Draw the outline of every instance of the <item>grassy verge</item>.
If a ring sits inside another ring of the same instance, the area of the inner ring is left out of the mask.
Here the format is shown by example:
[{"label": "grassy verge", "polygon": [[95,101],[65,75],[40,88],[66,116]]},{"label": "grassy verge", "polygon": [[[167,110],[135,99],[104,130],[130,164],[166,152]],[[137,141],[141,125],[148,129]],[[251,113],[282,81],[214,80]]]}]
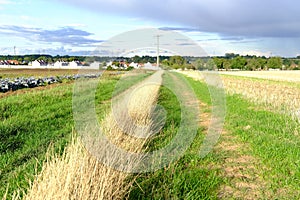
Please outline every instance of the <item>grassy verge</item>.
[{"label": "grassy verge", "polygon": [[[225,135],[221,136],[219,143],[214,150],[208,156],[203,159],[199,158],[199,148],[202,143],[205,131],[207,127],[200,125],[197,136],[189,149],[181,159],[165,168],[152,173],[142,174],[137,180],[130,194],[129,199],[204,199],[231,198],[272,199],[276,198],[281,199],[299,199],[300,167],[300,156],[299,141],[300,125],[289,116],[271,111],[248,100],[243,99],[240,95],[227,95],[227,115],[225,123]],[[180,119],[180,109],[179,104],[173,93],[163,86],[160,91],[159,104],[163,106],[169,114],[164,128],[161,132],[150,144],[151,150],[160,148],[166,145],[172,138],[174,133],[178,127]],[[194,90],[201,103],[202,112],[209,114],[211,111],[211,103],[210,96],[205,83],[187,78]],[[166,82],[169,78],[165,77]]]},{"label": "grassy verge", "polygon": [[[134,185],[129,196],[129,199],[217,199],[217,192],[218,186],[222,183],[222,179],[218,175],[219,173],[217,169],[212,169],[208,164],[215,163],[218,159],[214,154],[202,159],[199,156],[199,149],[204,137],[204,127],[199,127],[197,135],[193,143],[181,159],[165,168],[152,173],[141,174]],[[164,128],[150,143],[150,150],[158,149],[166,145],[173,137],[176,133],[180,125],[181,115],[180,105],[175,95],[167,87],[161,87],[158,100],[158,104],[164,107],[168,114]],[[166,74],[163,79],[171,84],[172,84],[170,77]],[[207,93],[207,87],[196,88],[197,89],[201,89],[203,93]],[[199,91],[200,96],[201,91]]]},{"label": "grassy verge", "polygon": [[[244,99],[239,95],[227,95],[227,115],[225,123],[225,128],[228,133],[227,136],[221,137],[219,143],[223,145],[222,143],[229,134],[233,136],[233,140],[237,146],[241,145],[245,147],[237,150],[240,154],[250,156],[258,160],[253,169],[244,171],[241,173],[252,173],[251,177],[255,177],[264,180],[263,188],[256,188],[257,192],[263,194],[263,198],[275,198],[284,199],[288,198],[299,199],[300,167],[300,151],[299,147],[300,143],[299,137],[300,127],[299,123],[292,119],[290,116],[270,111],[260,105],[258,106],[254,103]],[[188,78],[189,81],[201,101],[209,103],[208,94],[205,90],[205,84],[201,82]],[[216,148],[212,156],[220,158],[216,164],[220,166],[222,171],[222,165],[229,159],[239,159],[231,152],[222,150]],[[240,181],[251,183],[251,181],[241,175]],[[225,185],[230,185],[232,180],[231,178],[225,178]],[[240,167],[240,163],[233,163],[232,170],[236,167]],[[239,162],[246,162],[245,165],[250,164],[246,159]],[[245,194],[250,193],[246,189]]]},{"label": "grassy verge", "polygon": [[[110,159],[109,166],[120,166],[119,161],[127,164],[121,166],[126,167],[125,171],[134,168],[139,159],[128,160],[125,156],[120,155],[116,148],[105,142],[100,138],[95,133],[95,123],[91,123],[93,120],[87,120],[88,122],[83,125],[85,129],[81,132],[78,128],[80,134],[86,135],[68,145],[63,155],[51,154],[44,164],[41,172],[37,177],[25,197],[25,199],[97,199],[122,199],[125,195],[134,179],[129,180],[127,179],[131,174],[125,172],[116,170],[99,161],[95,156],[100,153]],[[123,121],[130,126],[128,130],[133,134],[137,134],[137,131],[127,117],[122,115],[123,111],[130,113],[133,119],[138,123],[142,122],[146,126],[151,126],[151,122],[149,118],[152,105],[156,101],[159,88],[159,85],[148,85],[147,88],[140,89],[130,96],[132,104],[128,104],[128,107],[118,107]],[[128,151],[135,152],[139,152],[143,149],[144,141],[137,138],[130,137],[119,128],[119,124],[116,120],[114,114],[107,112],[105,118],[100,122],[101,126],[108,138],[112,138],[111,142],[117,146],[125,147]],[[145,82],[156,82],[160,85],[161,79],[161,71],[148,78]],[[85,109],[89,112],[89,106],[94,106],[91,104],[86,104],[86,98],[79,103],[85,104]],[[86,120],[86,113],[81,112],[79,118]],[[91,87],[83,87],[80,91],[84,92]],[[124,105],[123,99],[120,99],[120,104]],[[87,86],[91,86],[93,82],[88,82]],[[74,116],[78,115],[75,110]]]},{"label": "grassy verge", "polygon": [[[72,131],[74,125],[72,113],[72,100],[73,84],[62,84],[49,90],[37,91],[33,91],[23,94],[10,96],[0,99],[0,167],[0,197],[3,197],[8,187],[8,199],[10,199],[13,192],[18,189],[26,189],[30,185],[28,180],[32,180],[34,175],[42,168],[41,164],[50,145],[55,149],[55,152],[62,152],[67,143],[69,142]],[[108,106],[107,103],[100,103],[110,100],[116,85],[120,77],[118,76],[108,76],[101,79],[99,86],[96,93],[96,112],[101,118]],[[147,77],[150,74],[138,74],[136,78],[130,80],[124,89]]]},{"label": "grassy verge", "polygon": [[250,153],[258,157],[266,168],[262,170],[263,179],[267,180],[270,184],[269,192],[271,196],[285,198],[299,198],[300,168],[300,151],[299,147],[300,143],[299,137],[300,125],[289,116],[259,109],[258,111],[255,105],[243,99],[237,95],[228,96],[228,110],[226,124],[227,129],[240,138],[241,142],[250,144],[251,148]]}]

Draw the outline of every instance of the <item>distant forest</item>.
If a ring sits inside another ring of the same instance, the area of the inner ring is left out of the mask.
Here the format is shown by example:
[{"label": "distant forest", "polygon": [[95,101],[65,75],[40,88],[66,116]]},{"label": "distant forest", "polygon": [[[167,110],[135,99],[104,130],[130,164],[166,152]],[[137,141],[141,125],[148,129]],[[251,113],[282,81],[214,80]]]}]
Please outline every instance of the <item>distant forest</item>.
[{"label": "distant forest", "polygon": [[[160,61],[161,65],[165,68],[172,69],[177,69],[182,68],[202,70],[212,70],[216,69],[221,70],[266,70],[270,69],[293,70],[300,70],[300,55],[294,58],[272,57],[268,58],[263,56],[264,57],[250,56],[242,56],[238,54],[228,53],[223,56],[207,57],[193,57],[171,56],[160,56]],[[42,60],[47,63],[54,63],[57,61],[62,61],[66,62],[79,61],[84,63],[89,64],[95,61],[103,63],[106,63],[110,61],[118,62],[119,61],[124,61],[128,63],[134,62],[137,63],[156,63],[156,57],[146,56],[135,56],[131,58],[121,57],[108,57],[86,56],[70,56],[66,55],[62,56],[58,55],[56,56],[35,54],[33,55],[0,55],[0,61],[7,60],[13,60],[17,61],[19,65],[27,65],[31,62],[37,60]]]}]

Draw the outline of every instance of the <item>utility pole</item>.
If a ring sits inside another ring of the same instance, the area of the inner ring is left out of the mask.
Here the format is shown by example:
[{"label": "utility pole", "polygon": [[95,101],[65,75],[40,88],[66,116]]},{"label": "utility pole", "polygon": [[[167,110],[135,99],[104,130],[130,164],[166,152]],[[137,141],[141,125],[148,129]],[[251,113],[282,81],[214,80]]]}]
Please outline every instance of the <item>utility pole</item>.
[{"label": "utility pole", "polygon": [[14,54],[16,57],[16,46],[14,46]]},{"label": "utility pole", "polygon": [[155,36],[157,37],[157,68],[159,68],[159,64],[160,62],[159,57],[160,51],[159,44],[159,40],[161,36],[159,35]]}]

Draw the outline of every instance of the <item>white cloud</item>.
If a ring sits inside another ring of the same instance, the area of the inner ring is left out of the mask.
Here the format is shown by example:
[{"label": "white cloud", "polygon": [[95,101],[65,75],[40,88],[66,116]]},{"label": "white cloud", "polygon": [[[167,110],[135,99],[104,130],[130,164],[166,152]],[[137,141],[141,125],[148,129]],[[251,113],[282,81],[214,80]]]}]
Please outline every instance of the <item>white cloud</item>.
[{"label": "white cloud", "polygon": [[0,5],[3,5],[12,4],[12,2],[8,0],[0,0]]},{"label": "white cloud", "polygon": [[102,0],[61,0],[72,5],[76,5],[81,8],[87,8],[99,12],[113,13],[117,15],[125,15],[129,17],[154,20],[162,22],[166,22],[191,27],[197,28],[201,31],[232,35],[271,37],[299,37],[300,33],[300,13],[298,9],[300,2],[293,0],[287,0],[283,1],[279,0],[233,0],[229,1],[219,0],[166,0],[162,2],[161,0],[144,1],[136,0],[116,0],[112,1]]},{"label": "white cloud", "polygon": [[262,52],[264,51],[252,50],[247,51],[239,52],[235,51],[231,51],[234,53],[246,56],[247,55],[251,55],[262,56],[269,57],[273,54],[272,53],[271,51]]},{"label": "white cloud", "polygon": [[0,10],[3,10],[6,5],[12,4],[12,2],[8,0],[0,0]]}]

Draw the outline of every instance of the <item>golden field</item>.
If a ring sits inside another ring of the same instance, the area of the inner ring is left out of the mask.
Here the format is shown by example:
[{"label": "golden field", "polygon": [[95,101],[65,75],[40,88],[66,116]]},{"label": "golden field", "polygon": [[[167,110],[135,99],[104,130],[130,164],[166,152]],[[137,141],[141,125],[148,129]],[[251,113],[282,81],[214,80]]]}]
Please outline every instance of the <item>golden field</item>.
[{"label": "golden field", "polygon": [[[285,112],[292,115],[298,119],[300,115],[300,84],[297,82],[300,82],[300,71],[239,71],[237,72],[218,72],[223,82],[224,89],[231,94],[239,94],[248,99],[254,102],[267,105],[269,108],[278,110],[281,112]],[[182,71],[181,73],[198,80],[204,80],[203,75],[209,72],[189,71]]]}]

